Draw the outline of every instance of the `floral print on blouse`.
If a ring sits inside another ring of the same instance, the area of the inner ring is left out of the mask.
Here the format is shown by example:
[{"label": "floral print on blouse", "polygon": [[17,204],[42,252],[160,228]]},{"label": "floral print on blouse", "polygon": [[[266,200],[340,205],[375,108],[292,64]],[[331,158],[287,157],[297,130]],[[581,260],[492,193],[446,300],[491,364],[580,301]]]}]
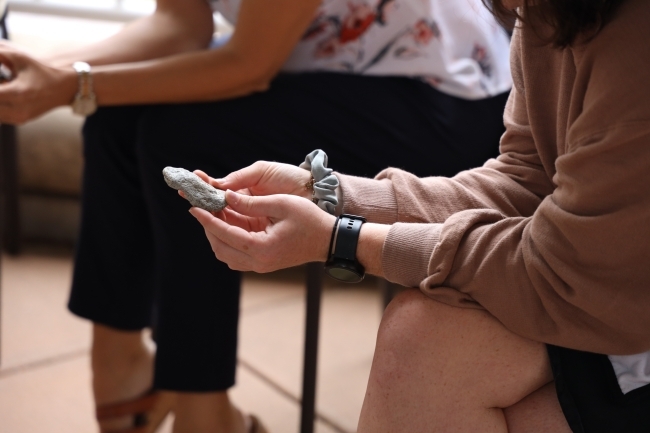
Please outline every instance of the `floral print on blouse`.
[{"label": "floral print on blouse", "polygon": [[[323,0],[311,24],[281,70],[289,72],[327,71],[357,74],[403,76],[421,79],[445,93],[467,99],[478,99],[496,95],[511,89],[509,61],[509,37],[479,0]],[[235,25],[240,0],[211,0],[212,7]]]}]

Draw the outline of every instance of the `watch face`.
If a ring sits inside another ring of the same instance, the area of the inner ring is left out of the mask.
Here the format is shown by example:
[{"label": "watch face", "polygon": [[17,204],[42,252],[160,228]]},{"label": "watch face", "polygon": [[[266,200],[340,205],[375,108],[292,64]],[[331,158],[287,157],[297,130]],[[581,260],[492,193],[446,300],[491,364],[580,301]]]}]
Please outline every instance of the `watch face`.
[{"label": "watch face", "polygon": [[329,276],[343,282],[352,283],[356,283],[362,281],[364,277],[364,273],[360,274],[351,269],[344,267],[335,266],[329,266],[325,269]]}]

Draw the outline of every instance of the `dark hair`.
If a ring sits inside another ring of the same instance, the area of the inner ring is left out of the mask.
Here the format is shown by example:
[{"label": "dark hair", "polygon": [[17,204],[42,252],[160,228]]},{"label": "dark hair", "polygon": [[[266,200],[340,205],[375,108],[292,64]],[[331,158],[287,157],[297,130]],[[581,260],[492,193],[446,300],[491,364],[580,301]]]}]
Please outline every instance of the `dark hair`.
[{"label": "dark hair", "polygon": [[534,25],[526,19],[526,10],[534,4],[540,8],[540,17],[543,22],[550,25],[554,30],[547,41],[558,47],[565,47],[573,43],[577,36],[582,33],[586,33],[590,36],[594,37],[612,17],[616,9],[624,0],[524,0],[523,11],[523,18],[517,11],[508,9],[503,6],[503,0],[484,0],[482,1],[504,26],[512,26],[516,18],[525,25]]}]

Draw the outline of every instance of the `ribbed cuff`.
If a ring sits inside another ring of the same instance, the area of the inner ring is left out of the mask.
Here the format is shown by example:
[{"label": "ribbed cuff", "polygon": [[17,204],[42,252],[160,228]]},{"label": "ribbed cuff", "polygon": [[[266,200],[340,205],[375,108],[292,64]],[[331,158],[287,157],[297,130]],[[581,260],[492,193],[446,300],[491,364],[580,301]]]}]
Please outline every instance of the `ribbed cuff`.
[{"label": "ribbed cuff", "polygon": [[368,222],[387,224],[393,224],[397,219],[397,204],[394,192],[390,180],[378,180],[335,173],[339,180],[340,196],[343,206],[338,208],[344,213],[367,217]]},{"label": "ribbed cuff", "polygon": [[419,287],[420,283],[429,275],[429,265],[433,252],[439,241],[442,228],[442,224],[409,223],[395,223],[391,228],[384,242],[382,253],[382,267],[385,278],[390,281],[408,287]]}]

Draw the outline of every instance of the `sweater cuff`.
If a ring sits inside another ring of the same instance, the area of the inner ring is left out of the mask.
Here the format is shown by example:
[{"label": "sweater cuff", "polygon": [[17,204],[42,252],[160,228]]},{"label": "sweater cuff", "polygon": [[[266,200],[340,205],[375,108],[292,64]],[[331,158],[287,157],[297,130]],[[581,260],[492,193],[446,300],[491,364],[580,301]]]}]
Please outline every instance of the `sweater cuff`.
[{"label": "sweater cuff", "polygon": [[387,179],[383,180],[378,180],[335,173],[339,180],[339,197],[341,201],[337,210],[342,213],[364,216],[369,222],[385,224],[391,224],[397,221],[397,203],[391,182]]},{"label": "sweater cuff", "polygon": [[429,275],[429,266],[433,252],[439,241],[442,228],[442,224],[409,223],[395,223],[391,228],[384,242],[382,252],[382,267],[385,278],[390,281],[408,287],[419,287],[420,283]]}]

